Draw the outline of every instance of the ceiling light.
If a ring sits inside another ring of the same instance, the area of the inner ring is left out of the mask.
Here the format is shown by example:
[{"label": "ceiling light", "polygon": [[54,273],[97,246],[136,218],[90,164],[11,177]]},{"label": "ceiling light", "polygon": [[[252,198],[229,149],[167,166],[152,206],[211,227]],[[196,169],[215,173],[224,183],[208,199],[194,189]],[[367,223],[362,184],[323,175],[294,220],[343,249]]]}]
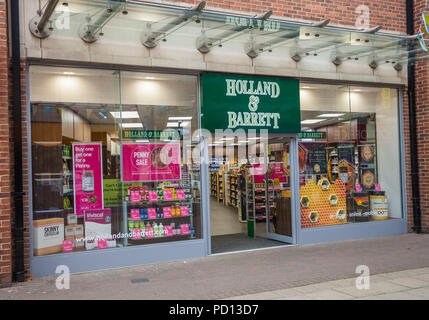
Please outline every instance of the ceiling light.
[{"label": "ceiling light", "polygon": [[307,86],[303,86],[300,88],[305,89],[309,89],[312,87]]},{"label": "ceiling light", "polygon": [[352,91],[357,92],[361,92],[363,90],[359,89],[355,89]]},{"label": "ceiling light", "polygon": [[114,118],[118,119],[122,118],[123,119],[139,119],[139,115],[137,111],[124,111],[120,112],[110,112],[110,113]]},{"label": "ceiling light", "polygon": [[180,127],[187,127],[191,124],[190,123],[189,121],[185,121],[180,123]]},{"label": "ceiling light", "polygon": [[175,121],[188,120],[192,120],[192,117],[169,117],[168,120]]},{"label": "ceiling light", "polygon": [[342,113],[329,113],[331,114],[327,113],[329,114],[323,114],[316,116],[319,117],[326,117],[330,118],[329,117],[333,118],[343,116],[346,114]]},{"label": "ceiling light", "polygon": [[248,143],[250,141],[237,141],[240,143]]},{"label": "ceiling light", "polygon": [[122,128],[143,128],[143,124],[141,123],[123,123],[121,124]]},{"label": "ceiling light", "polygon": [[157,78],[153,77],[147,76],[149,77],[145,77],[146,80],[154,80]]},{"label": "ceiling light", "polygon": [[260,137],[249,137],[248,140],[255,140],[262,139]]},{"label": "ceiling light", "polygon": [[174,127],[176,127],[174,128],[179,127],[179,122],[168,122],[167,125],[168,128]]},{"label": "ceiling light", "polygon": [[221,138],[220,140],[222,141],[233,140],[236,138]]},{"label": "ceiling light", "polygon": [[99,114],[101,118],[106,119],[107,119],[106,113],[102,111],[98,112],[98,114]]},{"label": "ceiling light", "polygon": [[76,73],[72,72],[64,72],[64,75],[73,75]]},{"label": "ceiling light", "polygon": [[301,124],[313,124],[321,122],[327,120],[325,119],[309,119],[301,121]]},{"label": "ceiling light", "polygon": [[136,143],[148,143],[151,141],[147,140],[135,140]]}]

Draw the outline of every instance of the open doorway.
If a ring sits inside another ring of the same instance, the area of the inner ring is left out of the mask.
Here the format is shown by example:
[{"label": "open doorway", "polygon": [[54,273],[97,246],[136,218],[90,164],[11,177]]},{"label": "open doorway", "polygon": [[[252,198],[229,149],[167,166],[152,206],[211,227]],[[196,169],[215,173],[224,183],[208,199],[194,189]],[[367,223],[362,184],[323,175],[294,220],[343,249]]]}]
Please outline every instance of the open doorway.
[{"label": "open doorway", "polygon": [[291,189],[293,182],[291,178],[291,138],[270,136],[266,139],[259,137],[243,139],[239,138],[229,138],[213,139],[209,146],[212,150],[212,156],[209,174],[211,243],[212,254],[283,246],[293,242],[292,195]]}]

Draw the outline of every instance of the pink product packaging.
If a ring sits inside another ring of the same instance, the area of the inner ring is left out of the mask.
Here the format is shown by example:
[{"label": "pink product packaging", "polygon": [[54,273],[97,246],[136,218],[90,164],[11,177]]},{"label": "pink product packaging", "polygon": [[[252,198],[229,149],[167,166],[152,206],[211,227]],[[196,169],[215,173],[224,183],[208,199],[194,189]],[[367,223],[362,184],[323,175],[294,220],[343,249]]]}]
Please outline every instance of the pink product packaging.
[{"label": "pink product packaging", "polygon": [[141,200],[140,194],[139,191],[131,191],[131,202],[140,202]]},{"label": "pink product packaging", "polygon": [[73,240],[64,240],[63,243],[63,252],[72,252],[73,250]]},{"label": "pink product packaging", "polygon": [[131,220],[140,220],[140,216],[139,209],[131,209]]},{"label": "pink product packaging", "polygon": [[107,247],[107,241],[105,239],[101,239],[99,240],[98,241],[98,249],[106,249]]}]

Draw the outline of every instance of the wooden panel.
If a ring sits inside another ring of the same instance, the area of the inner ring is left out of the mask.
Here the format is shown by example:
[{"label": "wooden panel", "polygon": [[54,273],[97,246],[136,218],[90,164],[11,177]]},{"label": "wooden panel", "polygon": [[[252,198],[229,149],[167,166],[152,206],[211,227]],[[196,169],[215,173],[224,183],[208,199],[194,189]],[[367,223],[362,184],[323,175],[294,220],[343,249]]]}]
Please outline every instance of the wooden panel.
[{"label": "wooden panel", "polygon": [[291,199],[286,197],[277,197],[276,200],[277,207],[276,222],[276,234],[292,237],[292,227],[291,204]]},{"label": "wooden panel", "polygon": [[83,125],[84,127],[84,142],[91,142],[91,128],[89,124],[85,120]]},{"label": "wooden panel", "polygon": [[73,120],[74,128],[74,139],[78,141],[84,141],[84,129],[83,120],[79,115],[75,114],[73,114],[73,116],[74,122]]},{"label": "wooden panel", "polygon": [[74,115],[72,111],[66,108],[63,108],[62,115],[62,136],[72,139],[74,138]]},{"label": "wooden panel", "polygon": [[62,128],[61,123],[34,122],[32,122],[31,127],[31,134],[32,142],[62,142]]},{"label": "wooden panel", "polygon": [[111,138],[109,133],[105,132],[92,132],[91,135],[92,141],[95,142],[102,142],[102,145],[107,147],[107,151],[111,151]]}]

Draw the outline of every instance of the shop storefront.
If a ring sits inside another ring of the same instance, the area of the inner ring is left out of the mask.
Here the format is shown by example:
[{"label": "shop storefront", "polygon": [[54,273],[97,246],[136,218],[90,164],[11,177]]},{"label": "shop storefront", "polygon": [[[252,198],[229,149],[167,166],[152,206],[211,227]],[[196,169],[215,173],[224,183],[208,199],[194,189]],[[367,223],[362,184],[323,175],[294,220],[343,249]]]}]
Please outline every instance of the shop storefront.
[{"label": "shop storefront", "polygon": [[[270,239],[289,244],[305,244],[380,236],[407,232],[404,174],[404,143],[402,106],[403,74],[391,66],[382,66],[378,76],[349,73],[346,81],[331,77],[330,70],[319,70],[310,77],[305,69],[299,73],[289,72],[279,52],[268,58],[261,55],[291,39],[302,41],[300,52],[294,54],[305,57],[307,53],[320,60],[324,49],[347,37],[356,40],[356,33],[289,24],[283,22],[200,12],[198,8],[183,10],[129,3],[126,15],[119,15],[123,7],[109,7],[119,16],[108,25],[103,23],[79,36],[92,47],[101,36],[107,36],[112,58],[137,39],[133,32],[128,32],[121,45],[113,46],[123,35],[119,26],[133,28],[141,11],[149,11],[153,20],[178,19],[147,30],[142,40],[146,50],[155,53],[141,61],[130,57],[130,61],[112,63],[100,52],[106,48],[104,43],[90,54],[97,63],[76,61],[76,49],[72,49],[71,58],[58,56],[58,43],[76,47],[78,31],[89,9],[104,8],[107,2],[70,1],[68,7],[77,12],[71,20],[71,30],[57,30],[47,37],[42,59],[29,58],[27,62],[27,92],[30,214],[31,226],[31,273],[36,276],[54,273],[57,265],[66,265],[75,272],[206,256],[211,254],[211,196],[235,210],[249,237],[255,237],[258,228]],[[260,55],[267,65],[249,69],[230,66],[244,57],[237,53],[242,43],[234,39],[229,49],[216,55],[210,50],[227,46],[225,39],[240,35],[247,38],[248,26],[259,26],[257,34],[265,39],[248,48],[244,58],[251,60]],[[381,49],[401,47],[402,38],[361,33],[362,42],[380,43]],[[369,49],[350,45],[342,54],[346,58],[367,54]],[[203,68],[190,57],[204,53],[213,60]],[[166,42],[172,47],[161,49],[159,43],[174,31],[179,33]],[[204,35],[221,26],[219,41]],[[241,173],[245,180],[240,190],[231,187]],[[170,59],[173,54],[189,54],[187,62]],[[315,34],[330,38],[315,47]],[[197,38],[198,50],[189,53],[189,47]],[[171,62],[158,67],[156,58]],[[190,19],[195,25],[177,27]],[[203,37],[194,31],[203,24]],[[281,39],[274,42],[273,33],[281,33]],[[276,70],[278,65],[283,66],[285,71]],[[55,12],[57,20],[62,12]]]}]

